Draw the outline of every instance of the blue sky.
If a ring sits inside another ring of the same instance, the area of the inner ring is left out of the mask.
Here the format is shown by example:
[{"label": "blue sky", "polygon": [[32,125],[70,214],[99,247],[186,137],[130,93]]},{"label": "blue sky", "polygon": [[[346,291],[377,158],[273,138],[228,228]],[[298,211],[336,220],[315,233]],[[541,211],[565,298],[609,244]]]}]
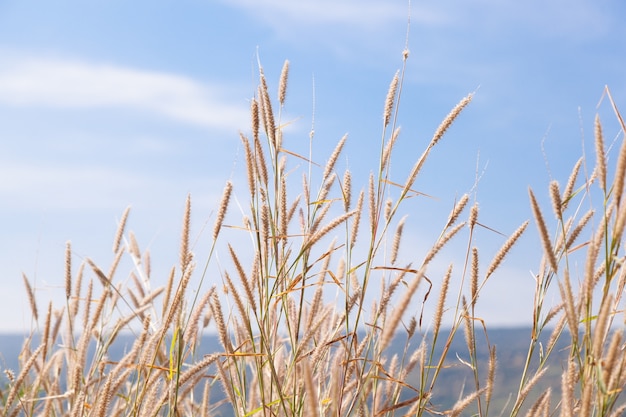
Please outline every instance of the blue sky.
[{"label": "blue sky", "polygon": [[[86,255],[108,268],[117,220],[126,206],[132,206],[129,228],[136,232],[141,247],[152,251],[156,285],[162,284],[170,266],[176,263],[180,222],[186,194],[192,193],[197,249],[201,255],[211,237],[201,229],[211,218],[225,181],[231,178],[245,195],[244,167],[238,134],[249,130],[248,105],[257,84],[257,55],[261,60],[271,87],[275,89],[283,60],[290,59],[291,66],[285,118],[291,121],[285,139],[288,149],[306,153],[309,132],[314,121],[313,158],[322,163],[345,132],[350,135],[340,166],[351,168],[360,187],[371,170],[379,148],[383,102],[391,79],[400,66],[407,33],[408,2],[404,0],[276,0],[87,2],[65,1],[44,3],[3,1],[0,7],[0,330],[23,330],[32,327],[21,277],[24,272],[34,284],[42,311],[49,300],[62,300],[64,242],[72,240],[75,266]],[[597,111],[603,119],[607,143],[623,139],[606,100],[600,101],[606,84],[620,107],[626,109],[626,29],[623,24],[626,8],[622,1],[448,1],[412,1],[409,55],[398,120],[402,130],[392,171],[401,183],[443,117],[463,96],[475,91],[474,100],[436,149],[416,185],[418,189],[437,198],[417,206],[408,221],[414,222],[413,247],[427,247],[439,229],[423,219],[449,211],[455,197],[473,189],[477,169],[482,175],[477,192],[483,223],[507,235],[531,215],[526,188],[531,185],[548,212],[547,185],[553,178],[565,183],[572,166],[585,149],[593,163],[593,120]],[[481,315],[496,326],[528,323],[534,285],[529,273],[538,267],[540,251],[533,224],[517,251],[488,285],[480,302]],[[503,238],[484,231],[486,262]],[[458,261],[458,253],[444,255]]]}]

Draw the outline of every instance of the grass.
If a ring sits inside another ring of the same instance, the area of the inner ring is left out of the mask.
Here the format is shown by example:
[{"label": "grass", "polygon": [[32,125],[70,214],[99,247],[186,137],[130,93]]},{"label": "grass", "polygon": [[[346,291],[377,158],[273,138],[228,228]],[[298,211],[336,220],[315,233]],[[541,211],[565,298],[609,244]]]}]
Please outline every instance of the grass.
[{"label": "grass", "polygon": [[[337,172],[336,163],[348,138],[341,139],[323,167],[283,147],[283,120],[289,69],[287,61],[279,78],[278,101],[272,101],[263,70],[259,65],[259,87],[251,104],[252,136],[240,135],[247,166],[247,184],[226,184],[210,237],[212,246],[208,258],[196,260],[190,248],[191,197],[187,198],[183,219],[179,264],[171,269],[166,287],[152,288],[149,252],[141,252],[133,233],[125,231],[129,210],[123,212],[113,244],[114,262],[105,270],[87,258],[76,270],[70,242],[66,247],[65,306],[49,306],[41,316],[43,326],[24,341],[18,372],[5,371],[9,382],[0,392],[2,416],[202,416],[221,415],[252,416],[500,416],[620,416],[626,409],[621,396],[626,379],[622,301],[626,277],[622,244],[626,213],[623,200],[626,165],[626,141],[614,158],[607,158],[599,118],[595,126],[596,167],[588,177],[581,174],[582,157],[563,188],[554,180],[548,190],[558,225],[551,231],[533,190],[528,189],[532,218],[511,233],[496,253],[482,254],[473,233],[480,226],[478,205],[469,194],[459,197],[431,247],[407,265],[398,262],[408,218],[403,210],[408,200],[421,194],[413,186],[430,153],[473,98],[467,95],[448,113],[402,183],[389,173],[399,132],[396,122],[408,52],[403,53],[403,67],[392,80],[383,109],[379,157],[364,190],[354,190],[351,172]],[[498,359],[497,346],[489,342],[489,324],[475,314],[480,294],[532,222],[537,228],[544,257],[528,262],[536,270],[533,315],[526,360],[508,404],[493,401]],[[450,363],[462,363],[472,373],[456,403],[443,407],[436,396]],[[426,272],[443,248],[463,234],[468,241],[461,265],[451,264],[440,277]],[[249,200],[240,224],[233,226],[248,239],[224,240],[224,222],[235,191]],[[135,333],[135,341],[120,360],[110,360],[110,348],[121,334]],[[216,330],[221,346],[214,354],[198,354],[203,333]],[[409,317],[408,306],[419,302],[433,304],[433,317]],[[566,342],[567,359],[559,370],[549,363],[558,343]],[[129,258],[134,266],[129,279],[116,278],[121,259]],[[35,320],[40,314],[28,277],[23,277]],[[544,377],[560,375],[561,385],[538,391]],[[556,306],[548,305],[545,295],[555,287],[562,298]],[[463,333],[466,352],[451,351],[453,339]],[[479,269],[481,256],[491,259],[483,274]],[[583,269],[573,267],[574,255],[584,259]],[[211,275],[220,252],[219,278]],[[420,287],[433,296],[416,299]],[[623,130],[625,125],[606,90]],[[193,277],[199,277],[197,287],[189,287]]]}]

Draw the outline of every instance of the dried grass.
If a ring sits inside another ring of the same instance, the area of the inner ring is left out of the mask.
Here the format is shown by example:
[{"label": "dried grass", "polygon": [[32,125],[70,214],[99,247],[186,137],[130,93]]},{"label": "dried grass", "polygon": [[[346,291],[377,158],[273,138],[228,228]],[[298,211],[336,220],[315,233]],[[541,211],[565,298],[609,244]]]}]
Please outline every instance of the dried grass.
[{"label": "dried grass", "polygon": [[[133,231],[125,232],[129,209],[124,210],[112,243],[114,256],[107,271],[87,257],[74,273],[71,242],[65,244],[64,306],[48,304],[44,323],[39,323],[36,294],[30,281],[23,275],[35,329],[22,347],[19,373],[7,372],[8,384],[0,390],[2,416],[58,415],[167,416],[197,415],[276,416],[332,416],[525,415],[620,415],[625,406],[621,397],[626,378],[621,315],[626,274],[622,243],[626,216],[621,205],[626,149],[622,144],[613,183],[607,183],[611,158],[605,153],[600,122],[596,119],[596,175],[603,202],[595,204],[592,178],[575,191],[583,159],[577,161],[562,194],[555,179],[548,190],[557,224],[552,234],[532,189],[528,195],[545,257],[536,264],[533,313],[533,332],[512,404],[502,405],[496,346],[489,341],[489,322],[479,316],[482,294],[527,229],[527,220],[491,255],[481,247],[477,226],[494,231],[478,222],[478,202],[473,202],[467,222],[458,222],[471,197],[465,193],[458,199],[431,246],[422,251],[406,242],[408,236],[423,243],[429,236],[413,235],[408,198],[422,194],[412,189],[428,155],[473,97],[463,98],[443,121],[401,185],[391,177],[392,151],[400,136],[396,121],[405,68],[395,74],[384,103],[383,132],[379,158],[368,178],[359,178],[347,169],[340,180],[337,173],[348,136],[340,139],[323,167],[283,147],[283,128],[280,119],[287,94],[289,64],[285,61],[278,85],[278,118],[274,115],[267,82],[261,66],[258,91],[251,103],[252,140],[240,134],[246,161],[249,206],[242,208],[243,227],[231,226],[222,234],[235,184],[227,181],[211,233],[211,250],[198,278],[190,238],[192,226],[191,196],[185,202],[178,265],[168,272],[151,271],[149,251],[141,252]],[[472,372],[456,403],[440,405],[441,376],[460,362]],[[548,373],[548,360],[562,339],[568,341],[567,364],[561,373],[560,390],[542,384]],[[455,236],[464,234],[468,237],[464,255],[448,254],[454,261],[443,269],[436,258]],[[133,345],[119,360],[110,360],[111,348],[123,331],[136,334]],[[301,192],[293,191],[291,157],[306,161]],[[222,347],[206,356],[200,353],[204,335],[215,331]],[[462,328],[468,351],[454,352],[450,344]],[[485,252],[491,259],[481,280],[481,260]],[[168,281],[152,291],[152,275]],[[448,302],[451,290],[459,292],[455,302]],[[602,213],[602,222],[593,224],[594,213]],[[591,207],[583,214],[579,207],[588,200]],[[369,228],[360,224],[368,210]],[[212,394],[215,384],[221,385],[223,393]],[[549,339],[545,346],[540,336],[548,331]]]}]

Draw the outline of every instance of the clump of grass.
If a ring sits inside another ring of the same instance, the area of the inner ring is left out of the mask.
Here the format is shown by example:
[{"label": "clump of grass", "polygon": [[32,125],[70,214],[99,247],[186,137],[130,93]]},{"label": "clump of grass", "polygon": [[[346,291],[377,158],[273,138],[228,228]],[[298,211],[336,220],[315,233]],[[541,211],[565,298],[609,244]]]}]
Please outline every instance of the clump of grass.
[{"label": "clump of grass", "polygon": [[[577,162],[562,195],[557,181],[549,187],[558,227],[553,235],[533,191],[529,189],[531,213],[537,226],[544,255],[535,274],[536,287],[527,360],[509,406],[494,409],[493,394],[498,383],[496,347],[489,342],[487,323],[477,315],[480,294],[529,226],[526,220],[504,241],[482,274],[479,267],[481,256],[474,229],[481,226],[477,202],[465,213],[471,196],[463,195],[455,204],[440,232],[426,252],[412,255],[412,262],[400,266],[402,239],[412,222],[403,209],[409,199],[422,194],[414,189],[418,175],[432,151],[472,99],[471,94],[461,100],[444,119],[401,183],[389,171],[400,132],[396,122],[408,52],[403,54],[403,69],[394,75],[383,108],[379,162],[360,191],[352,190],[358,182],[348,170],[341,175],[335,169],[349,137],[343,136],[325,163],[318,167],[311,159],[283,147],[282,114],[286,103],[289,65],[285,63],[279,80],[278,103],[273,103],[264,70],[259,66],[259,87],[251,105],[251,137],[241,134],[247,170],[247,185],[226,184],[211,234],[212,250],[199,269],[189,244],[192,198],[186,198],[178,265],[171,269],[166,286],[152,289],[149,252],[142,252],[133,233],[125,231],[130,210],[124,210],[113,243],[114,259],[107,273],[88,258],[73,272],[71,243],[66,244],[65,306],[49,307],[38,342],[34,331],[23,345],[19,375],[9,372],[9,384],[0,394],[3,416],[68,415],[181,416],[185,415],[288,416],[511,415],[618,416],[626,407],[618,401],[626,380],[626,369],[620,311],[626,280],[622,243],[626,209],[622,205],[626,142],[622,146],[612,184],[607,179],[609,168],[598,118],[596,122],[597,173],[576,188],[582,159]],[[548,360],[559,338],[570,338],[568,360],[563,369],[559,398],[552,388],[530,400],[548,371]],[[442,404],[438,398],[441,376],[453,362],[470,368],[469,392],[459,392],[457,403]],[[441,276],[430,270],[440,251],[464,233],[469,240],[460,265],[451,264]],[[232,194],[247,193],[248,204],[243,210],[241,224],[233,228],[249,239],[225,240],[223,232]],[[110,349],[123,332],[134,332],[134,343],[120,359],[110,359]],[[215,329],[221,348],[207,355],[200,354],[203,333]],[[432,303],[428,294],[437,290],[433,317],[410,316],[411,305]],[[597,177],[604,204],[581,215],[582,201],[592,201],[592,186]],[[295,197],[292,159],[309,161],[302,173],[302,190]],[[127,280],[118,280],[116,273],[122,257],[130,257],[134,266]],[[563,301],[547,311],[546,293],[556,282]],[[569,258],[586,249],[586,264],[581,276]],[[452,352],[452,341],[461,329],[465,336],[466,352]],[[574,246],[597,213],[602,217],[585,242]],[[35,321],[39,312],[29,279],[23,277]],[[229,255],[213,276],[216,251]],[[477,349],[482,340],[488,344],[488,358],[483,361]],[[551,331],[546,348],[540,342],[540,334]],[[200,277],[196,288],[189,288],[193,274]]]}]

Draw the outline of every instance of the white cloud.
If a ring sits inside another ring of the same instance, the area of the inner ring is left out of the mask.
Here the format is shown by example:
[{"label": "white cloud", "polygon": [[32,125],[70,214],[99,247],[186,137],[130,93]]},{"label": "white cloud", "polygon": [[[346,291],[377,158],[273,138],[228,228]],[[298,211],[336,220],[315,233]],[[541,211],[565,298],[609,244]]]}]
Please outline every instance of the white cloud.
[{"label": "white cloud", "polygon": [[[287,34],[292,41],[299,41],[301,36],[313,36],[317,41],[322,41],[329,37],[333,38],[351,36],[363,42],[371,42],[373,38],[380,38],[383,34],[380,29],[394,25],[404,31],[410,11],[411,24],[422,27],[450,23],[449,13],[429,4],[411,4],[406,0],[306,0],[296,1],[274,0],[221,0],[227,6],[241,9],[269,25],[278,33]],[[318,29],[312,33],[305,29]],[[300,35],[293,38],[294,31]]]},{"label": "white cloud", "polygon": [[0,212],[35,212],[43,210],[53,212],[89,213],[94,210],[121,210],[129,204],[139,204],[150,207],[154,210],[163,210],[173,205],[177,207],[181,205],[187,192],[193,193],[195,207],[213,209],[220,195],[225,179],[217,174],[214,178],[206,176],[179,179],[168,176],[116,168],[103,165],[99,166],[68,164],[37,164],[26,162],[0,161],[0,199],[3,203]]},{"label": "white cloud", "polygon": [[[409,14],[409,0],[302,0],[296,1],[274,0],[221,0],[226,6],[237,9],[271,30],[273,37],[308,56],[317,56],[323,60],[332,57],[342,62],[350,62],[369,67],[378,67],[392,59],[398,59],[404,46]],[[411,26],[428,27],[449,21],[447,16],[435,10],[429,5],[412,5],[410,12]]]},{"label": "white cloud", "polygon": [[[499,0],[479,0],[468,3],[446,0],[429,4],[418,2],[410,3],[410,16],[413,31],[432,26],[442,28],[457,29],[464,27],[475,32],[499,30],[505,30],[513,24],[522,24],[530,31],[546,35],[561,36],[591,37],[604,34],[613,22],[606,6],[579,0],[570,1],[566,0],[531,0],[527,2],[503,2]],[[364,30],[355,35],[362,37],[368,30],[389,24],[403,24],[407,20],[409,9],[409,0],[305,0],[294,2],[282,0],[222,0],[225,4],[245,10],[271,25],[277,32],[286,31],[290,28],[304,26],[321,26],[328,30],[328,25],[357,27]],[[317,36],[324,37],[326,31],[320,31]]]},{"label": "white cloud", "polygon": [[339,24],[364,26],[385,24],[390,21],[405,20],[407,16],[408,2],[397,2],[362,0],[308,0],[293,2],[281,0],[230,0],[226,4],[246,9],[256,16],[275,24],[291,25],[295,23],[300,24]]},{"label": "white cloud", "polygon": [[0,187],[0,194],[5,202],[3,209],[11,208],[20,209],[27,207],[33,207],[51,209],[64,209],[81,210],[107,207],[112,208],[125,207],[133,193],[149,185],[155,186],[159,185],[157,180],[150,180],[131,173],[103,167],[90,167],[64,166],[3,162],[0,171],[0,177],[2,181]]},{"label": "white cloud", "polygon": [[104,107],[133,109],[153,112],[180,122],[213,128],[228,129],[237,129],[247,124],[248,112],[245,104],[235,106],[222,98],[222,89],[215,86],[209,86],[186,77],[153,71],[146,71],[111,65],[98,65],[82,62],[56,59],[18,58],[0,66],[0,103],[15,106],[40,106],[62,108],[99,108]]}]

